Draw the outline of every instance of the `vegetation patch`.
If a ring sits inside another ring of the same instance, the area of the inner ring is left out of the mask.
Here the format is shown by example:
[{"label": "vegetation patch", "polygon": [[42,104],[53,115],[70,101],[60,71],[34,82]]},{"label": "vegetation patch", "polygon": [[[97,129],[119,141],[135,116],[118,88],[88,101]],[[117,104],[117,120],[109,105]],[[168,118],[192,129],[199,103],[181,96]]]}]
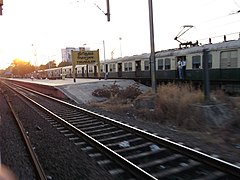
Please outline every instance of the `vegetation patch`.
[{"label": "vegetation patch", "polygon": [[109,86],[104,85],[102,89],[97,89],[92,92],[92,95],[98,97],[113,98],[118,100],[121,99],[133,100],[142,93],[140,89],[139,90],[139,85],[136,83],[129,86],[125,89],[122,88],[114,82],[113,85]]},{"label": "vegetation patch", "polygon": [[[157,93],[153,93],[152,91],[142,92],[137,84],[132,85],[124,89],[114,83],[113,85],[109,86],[105,86],[101,89],[97,89],[92,93],[94,96],[107,98],[107,100],[103,102],[94,103],[93,106],[100,108],[106,111],[110,111],[117,114],[128,115],[136,117],[141,120],[155,122],[165,125],[182,129],[192,130],[199,131],[209,131],[211,127],[207,126],[206,122],[204,119],[203,113],[201,109],[195,107],[196,104],[204,104],[204,96],[203,92],[199,89],[194,88],[188,84],[184,84],[178,85],[171,83],[164,85],[159,85],[157,88]],[[216,91],[211,94],[211,103],[224,103],[230,106],[230,110],[234,109],[235,117],[239,116],[236,113],[240,111],[240,100],[235,99],[230,101],[228,97],[221,91]],[[233,119],[224,125],[224,127],[235,126],[239,128],[240,120],[237,118]]]}]

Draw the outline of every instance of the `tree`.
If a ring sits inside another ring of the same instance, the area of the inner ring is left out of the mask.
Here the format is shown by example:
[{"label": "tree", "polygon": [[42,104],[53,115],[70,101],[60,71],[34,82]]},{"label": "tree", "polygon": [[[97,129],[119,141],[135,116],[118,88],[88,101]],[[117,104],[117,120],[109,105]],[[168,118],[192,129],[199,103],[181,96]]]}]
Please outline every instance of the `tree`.
[{"label": "tree", "polygon": [[28,62],[18,59],[14,59],[12,63],[11,62],[12,70],[13,75],[20,77],[22,77],[27,74],[31,73],[35,71],[35,67]]},{"label": "tree", "polygon": [[56,64],[55,60],[51,60],[53,61],[49,61],[46,65],[47,70],[48,69],[52,68],[56,68],[57,67]]},{"label": "tree", "polygon": [[61,61],[63,62],[59,63],[58,67],[63,67],[73,65],[69,62],[64,61],[66,62]]},{"label": "tree", "polygon": [[40,70],[44,70],[48,68],[48,66],[46,65],[41,64],[38,69]]}]

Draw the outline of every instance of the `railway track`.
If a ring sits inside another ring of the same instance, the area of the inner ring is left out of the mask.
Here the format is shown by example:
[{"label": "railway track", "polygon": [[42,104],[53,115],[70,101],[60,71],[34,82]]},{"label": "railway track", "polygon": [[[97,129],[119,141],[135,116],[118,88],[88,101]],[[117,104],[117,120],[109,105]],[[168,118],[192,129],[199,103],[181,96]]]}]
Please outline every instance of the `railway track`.
[{"label": "railway track", "polygon": [[34,148],[30,141],[27,133],[24,129],[23,125],[20,118],[19,118],[18,114],[14,108],[14,107],[7,93],[5,95],[3,91],[0,93],[4,94],[4,97],[7,103],[15,121],[17,126],[17,128],[21,137],[29,158],[29,160],[32,164],[32,167],[33,173],[35,176],[34,178],[41,180],[46,180],[48,179],[41,165],[35,152],[34,153]]},{"label": "railway track", "polygon": [[67,138],[93,158],[103,167],[107,169],[114,177],[124,179],[159,179],[163,178],[170,179],[238,179],[240,176],[240,167],[213,157],[182,145],[157,136],[147,132],[130,126],[79,107],[51,97],[42,94],[16,85],[10,85],[14,90],[22,95],[26,99],[36,105],[43,117],[47,120]]}]

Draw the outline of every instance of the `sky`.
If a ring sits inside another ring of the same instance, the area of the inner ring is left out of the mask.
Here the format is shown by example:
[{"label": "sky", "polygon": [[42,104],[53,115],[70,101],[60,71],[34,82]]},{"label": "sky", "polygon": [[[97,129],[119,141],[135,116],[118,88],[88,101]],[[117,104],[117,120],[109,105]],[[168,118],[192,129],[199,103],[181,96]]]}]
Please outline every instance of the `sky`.
[{"label": "sky", "polygon": [[[110,0],[110,8],[111,18],[110,22],[107,21],[106,12],[106,0],[4,0],[3,14],[0,18],[0,69],[8,67],[14,59],[18,58],[25,61],[29,61],[33,65],[45,64],[51,60],[56,60],[57,64],[61,62],[61,49],[68,47],[87,47],[93,50],[99,49],[100,53],[100,59],[104,61],[104,48],[106,59],[122,57],[151,52],[150,41],[149,14],[149,0]],[[174,38],[182,29],[183,25],[192,25],[193,27],[180,37],[181,42],[191,41],[194,42],[197,40],[203,44],[208,42],[208,38],[212,36],[212,42],[218,42],[223,40],[223,35],[227,35],[227,39],[238,39],[240,30],[240,13],[236,13],[240,8],[240,0],[152,0],[153,8],[154,38],[155,51],[176,48],[180,45]]]}]

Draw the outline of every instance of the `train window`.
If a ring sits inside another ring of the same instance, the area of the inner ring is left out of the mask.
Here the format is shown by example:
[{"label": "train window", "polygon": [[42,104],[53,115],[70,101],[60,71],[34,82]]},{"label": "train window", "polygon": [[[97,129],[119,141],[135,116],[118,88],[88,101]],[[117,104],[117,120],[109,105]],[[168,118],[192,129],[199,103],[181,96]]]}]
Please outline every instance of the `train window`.
[{"label": "train window", "polygon": [[238,51],[235,50],[231,51],[221,52],[221,56],[220,61],[221,61],[220,66],[222,68],[228,68],[237,67],[237,52]]},{"label": "train window", "polygon": [[132,62],[129,62],[128,67],[129,65],[129,71],[132,71]]},{"label": "train window", "polygon": [[171,62],[170,59],[171,58],[165,58],[165,70],[167,70],[171,68],[171,63],[169,62]]},{"label": "train window", "polygon": [[163,70],[163,59],[158,59],[158,70]]},{"label": "train window", "polygon": [[109,71],[112,72],[116,72],[116,65],[114,64],[109,64]]},{"label": "train window", "polygon": [[93,67],[91,66],[89,66],[89,72],[92,73],[93,71]]},{"label": "train window", "polygon": [[128,63],[124,63],[124,71],[128,71]]},{"label": "train window", "polygon": [[113,64],[112,68],[113,72],[116,72],[116,64]]},{"label": "train window", "polygon": [[195,69],[199,69],[201,65],[201,56],[199,55],[195,56],[193,56],[192,59],[192,68]]},{"label": "train window", "polygon": [[149,69],[149,61],[144,61],[144,70],[148,71]]}]

